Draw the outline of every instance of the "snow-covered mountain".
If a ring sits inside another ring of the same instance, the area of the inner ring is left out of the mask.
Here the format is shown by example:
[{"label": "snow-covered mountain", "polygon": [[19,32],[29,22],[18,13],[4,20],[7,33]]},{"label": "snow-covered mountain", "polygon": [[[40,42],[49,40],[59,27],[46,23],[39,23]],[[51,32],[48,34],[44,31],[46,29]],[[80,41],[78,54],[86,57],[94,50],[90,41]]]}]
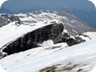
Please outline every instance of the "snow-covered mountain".
[{"label": "snow-covered mountain", "polygon": [[50,12],[51,11],[44,12],[40,11],[36,11],[32,13],[28,13],[22,14],[23,13],[19,14],[15,14],[13,15],[7,14],[3,14],[2,13],[1,18],[3,17],[6,21],[7,18],[9,24],[10,20],[11,22],[18,21],[17,25],[18,23],[22,23],[20,25],[22,24],[25,25],[23,24],[30,25],[40,22],[45,22],[45,24],[48,23],[48,22],[53,20],[53,22],[56,21],[62,22],[63,23],[65,27],[68,31],[69,32],[73,35],[75,34],[75,36],[78,32],[79,34],[82,33],[90,31],[91,31],[95,30],[91,28],[92,27],[86,26],[88,25],[84,23],[74,16],[69,14],[65,12],[62,12],[60,13],[56,11]]},{"label": "snow-covered mountain", "polygon": [[8,56],[0,60],[0,63],[4,69],[5,69],[9,72],[48,72],[46,71],[52,72],[50,71],[55,72],[81,72],[79,71],[84,72],[90,72],[93,68],[95,64],[96,66],[96,40],[94,40],[92,41],[86,42],[81,44],[70,47],[65,48],[62,44],[55,45],[50,47],[41,47],[33,49],[23,52],[22,52]]},{"label": "snow-covered mountain", "polygon": [[[52,12],[46,12],[38,11],[34,13],[18,14],[12,14],[14,15],[6,14],[1,14],[0,16],[4,21],[1,22],[0,33],[0,65],[8,72],[51,72],[84,72],[88,71],[87,72],[91,71],[94,66],[96,63],[95,58],[96,60],[96,48],[95,50],[96,44],[95,45],[96,39],[96,33],[94,29],[88,26],[82,22],[72,15],[69,14],[64,12],[62,16],[58,11]],[[1,25],[4,24],[3,26]]]},{"label": "snow-covered mountain", "polygon": [[95,25],[96,17],[96,10],[94,4],[92,3],[88,0],[30,0],[26,1],[20,0],[9,0],[7,1],[1,6],[0,13],[26,13],[38,10],[46,10],[44,11],[48,10],[52,10],[65,11],[74,15],[87,23],[91,26],[95,28],[96,28],[96,23]]}]

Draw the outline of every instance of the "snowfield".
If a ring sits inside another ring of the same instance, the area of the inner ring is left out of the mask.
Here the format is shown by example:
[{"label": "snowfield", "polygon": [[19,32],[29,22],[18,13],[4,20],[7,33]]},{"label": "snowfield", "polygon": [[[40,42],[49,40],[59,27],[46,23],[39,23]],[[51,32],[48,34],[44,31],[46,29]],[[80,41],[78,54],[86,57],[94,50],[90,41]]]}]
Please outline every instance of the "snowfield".
[{"label": "snowfield", "polygon": [[96,72],[96,65],[92,71],[89,72]]},{"label": "snowfield", "polygon": [[57,68],[56,72],[59,72],[59,70],[61,70],[60,72],[61,72],[65,69],[65,71],[63,72],[67,72],[65,68],[67,67],[72,67],[72,69],[69,69],[69,72],[79,72],[77,71],[82,69],[82,71],[80,72],[90,72],[96,64],[96,40],[91,40],[93,41],[89,41],[78,45],[75,45],[71,47],[62,47],[58,45],[57,47],[56,45],[54,49],[53,47],[55,46],[51,47],[47,48],[47,49],[44,47],[32,49],[24,52],[22,52],[8,56],[0,60],[0,62],[1,66],[9,72],[38,72],[42,69],[47,67],[56,66],[56,70]]},{"label": "snowfield", "polygon": [[[0,28],[0,49],[2,52],[2,47],[4,47],[4,45],[8,44],[11,42],[12,42],[20,37],[24,36],[24,35],[37,29],[48,25],[54,22],[58,23],[63,22],[63,23],[66,27],[65,27],[64,32],[66,32],[68,31],[67,28],[66,28],[69,24],[69,31],[71,31],[70,26],[71,27],[74,29],[72,29],[75,34],[80,33],[76,30],[80,29],[77,27],[81,26],[82,27],[79,31],[84,34],[85,36],[82,35],[80,37],[85,40],[87,41],[76,45],[74,45],[69,47],[67,44],[67,43],[62,42],[57,44],[54,44],[52,40],[49,40],[45,41],[41,44],[39,45],[42,47],[39,47],[31,49],[17,53],[9,55],[1,59],[0,60],[0,72],[95,72],[96,70],[96,36],[96,32],[92,32],[90,31],[86,32],[87,28],[86,26],[86,30],[84,28],[84,27],[81,22],[80,24],[78,21],[72,19],[72,20],[68,18],[65,16],[59,16],[55,14],[51,13],[47,13],[35,14],[30,13],[28,14],[14,14],[19,17],[23,24],[19,25],[20,24],[15,24],[18,22],[12,22]],[[75,27],[73,26],[78,23],[80,25]],[[69,22],[70,21],[74,24],[72,24]],[[83,28],[84,29],[85,31],[83,32]],[[90,29],[89,26],[88,29]],[[86,37],[85,37],[86,35],[88,36]],[[64,20],[61,19],[63,18]]]},{"label": "snowfield", "polygon": [[6,70],[4,70],[0,65],[0,72],[6,72]]}]

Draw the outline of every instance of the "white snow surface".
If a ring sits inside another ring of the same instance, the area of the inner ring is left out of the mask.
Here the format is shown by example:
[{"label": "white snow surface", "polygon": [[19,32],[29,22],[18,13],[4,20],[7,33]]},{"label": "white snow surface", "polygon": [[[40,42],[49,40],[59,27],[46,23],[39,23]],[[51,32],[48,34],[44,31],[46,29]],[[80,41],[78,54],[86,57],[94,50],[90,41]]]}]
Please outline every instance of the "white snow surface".
[{"label": "white snow surface", "polygon": [[45,47],[47,48],[54,47],[52,48],[57,47],[59,47],[57,46],[62,47],[68,47],[67,43],[63,43],[62,41],[62,43],[54,44],[52,40],[49,40],[45,41],[41,44],[40,45],[41,47]]},{"label": "white snow surface", "polygon": [[52,47],[54,44],[52,40],[46,40],[48,41],[44,41],[42,45],[41,43],[41,46],[46,47]]},{"label": "white snow surface", "polygon": [[96,66],[95,66],[92,71],[89,72],[96,72]]},{"label": "white snow surface", "polygon": [[[91,39],[91,41],[89,38],[81,37],[89,41],[76,45],[69,47],[68,47],[66,43],[61,43],[55,44],[50,40],[43,42],[43,44],[39,44],[42,46],[37,48],[32,49],[17,53],[7,56],[1,59],[0,60],[0,64],[3,68],[4,69],[0,68],[0,72],[2,72],[6,70],[8,72],[38,72],[43,68],[49,67],[53,66],[53,65],[57,67],[57,72],[58,72],[59,69],[65,70],[61,68],[68,67],[73,66],[73,67],[69,72],[76,72],[81,69],[82,71],[80,72],[90,72],[92,70],[92,72],[95,72],[91,69],[93,69],[96,64],[96,32],[89,32],[84,34],[88,35]],[[26,19],[26,14],[18,14],[18,16],[24,16],[24,18],[21,17],[20,20],[24,23],[20,25],[16,25],[15,22],[9,23],[9,24],[4,26],[0,28],[0,48],[4,46],[4,45],[13,41],[29,32],[31,32],[37,29],[47,25],[51,24],[51,22],[55,22],[54,21],[58,23],[58,18],[59,20],[63,18],[66,20],[67,20],[67,18],[62,16],[63,17],[59,16],[55,15],[56,14],[49,13],[50,17],[48,19],[48,17],[46,18],[45,16],[49,16],[45,14],[47,13],[43,13],[41,14],[37,14],[36,16],[32,14],[29,14],[33,17],[32,18],[28,17],[28,14]],[[67,72],[66,70],[64,71],[60,71],[63,72]],[[64,31],[67,32],[67,30]],[[74,65],[76,66],[75,68]]]},{"label": "white snow surface", "polygon": [[95,35],[96,37],[96,32],[85,32],[87,33],[83,33],[89,36],[92,40],[96,39]]},{"label": "white snow surface", "polygon": [[43,68],[52,66],[53,65],[58,65],[58,63],[61,67],[63,66],[67,66],[68,63],[71,63],[73,65],[81,65],[76,68],[74,68],[69,72],[77,72],[77,70],[81,69],[85,70],[81,72],[90,72],[94,66],[95,64],[96,66],[96,40],[91,40],[93,41],[90,41],[76,45],[75,45],[71,47],[60,47],[58,46],[53,49],[52,47],[47,48],[47,49],[43,47],[33,49],[27,50],[29,51],[22,52],[8,56],[0,60],[0,62],[1,66],[9,72],[39,72],[39,70]]},{"label": "white snow surface", "polygon": [[[35,23],[33,24],[33,23],[29,25],[24,25],[24,24],[22,24],[18,26],[18,25],[15,25],[15,22],[9,23],[8,25],[6,25],[0,28],[0,49],[1,47],[10,42],[13,41],[16,39],[23,36],[25,34],[29,32],[31,32],[39,28],[43,27],[42,27],[51,24],[51,23],[45,24],[44,22],[41,21],[37,23]],[[33,25],[33,26],[32,26]]]},{"label": "white snow surface", "polygon": [[[87,33],[82,33],[85,35],[87,36],[85,36],[81,35],[80,37],[85,40],[88,41],[92,40],[96,40],[96,36],[95,38],[96,34],[96,32],[85,32]],[[78,36],[78,35],[77,34],[77,36]]]},{"label": "white snow surface", "polygon": [[1,66],[0,67],[0,72],[6,72]]},{"label": "white snow surface", "polygon": [[37,29],[48,25],[53,23],[54,22],[58,24],[61,23],[60,20],[61,19],[63,18],[67,20],[67,18],[62,16],[58,16],[60,15],[56,16],[58,15],[53,13],[48,13],[34,14],[30,13],[28,14],[24,14],[20,13],[22,14],[14,14],[14,15],[19,17],[22,23],[23,24],[18,25],[20,24],[17,24],[17,22],[12,22],[0,28],[0,48],[6,44],[15,40],[20,37],[21,37],[26,34],[26,33],[31,32]]}]

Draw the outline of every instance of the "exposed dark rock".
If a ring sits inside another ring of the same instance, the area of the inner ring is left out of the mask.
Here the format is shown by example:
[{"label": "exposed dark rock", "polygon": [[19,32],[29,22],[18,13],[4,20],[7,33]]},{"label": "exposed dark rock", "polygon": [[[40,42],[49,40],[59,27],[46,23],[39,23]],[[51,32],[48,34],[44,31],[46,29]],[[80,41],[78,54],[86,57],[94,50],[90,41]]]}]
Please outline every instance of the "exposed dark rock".
[{"label": "exposed dark rock", "polygon": [[33,31],[27,34],[22,37],[19,38],[15,41],[6,46],[3,50],[3,52],[9,53],[8,54],[8,55],[18,52],[23,51],[36,47],[38,47],[38,44],[43,42],[44,41],[49,40],[47,39],[52,39],[53,41],[54,42],[55,42],[54,38],[58,38],[59,35],[61,35],[64,28],[65,27],[61,24],[52,24],[47,26],[46,26]]},{"label": "exposed dark rock", "polygon": [[83,39],[79,37],[75,37],[75,39],[77,42],[81,42],[82,40]]},{"label": "exposed dark rock", "polygon": [[7,24],[7,19],[0,16],[0,27],[1,27]]},{"label": "exposed dark rock", "polygon": [[8,14],[1,14],[1,17],[6,18],[10,17],[9,16]]},{"label": "exposed dark rock", "polygon": [[85,40],[84,40],[78,36],[74,38],[76,39],[75,40],[76,44],[83,42],[85,42]]},{"label": "exposed dark rock", "polygon": [[29,33],[28,33],[22,37],[19,38],[13,42],[7,45],[3,50],[4,53],[5,51],[8,55],[22,51],[28,50],[29,49],[34,48],[39,46],[39,43],[41,43],[47,40],[51,39],[54,43],[54,44],[62,42],[65,42],[70,46],[80,43],[86,41],[81,39],[83,38],[77,37],[74,38],[74,39],[69,36],[71,35],[67,33],[63,33],[62,35],[62,33],[64,29],[64,27],[62,23],[61,24],[53,23],[55,24],[48,25],[44,27],[40,28]]},{"label": "exposed dark rock", "polygon": [[71,36],[67,33],[63,33],[62,37],[63,35],[63,38],[69,39],[70,37]]},{"label": "exposed dark rock", "polygon": [[61,24],[63,23],[59,24],[55,24],[53,25],[51,30],[52,32],[52,34],[56,35],[60,35],[62,32],[64,28],[65,27]]},{"label": "exposed dark rock", "polygon": [[7,23],[8,23],[12,22],[17,21],[16,24],[19,23],[17,24],[21,24],[21,21],[19,17],[17,16],[7,14],[3,14],[0,16],[6,19],[7,19]]},{"label": "exposed dark rock", "polygon": [[76,43],[74,39],[72,38],[68,39],[67,40],[67,44],[70,46],[77,44]]},{"label": "exposed dark rock", "polygon": [[76,72],[83,72],[83,69],[80,69]]},{"label": "exposed dark rock", "polygon": [[59,42],[57,43],[64,42],[65,42],[70,46],[81,43],[81,42],[85,42],[85,40],[84,40],[80,37],[79,36],[77,37],[78,36],[74,37],[74,39],[70,37],[71,36],[67,33],[63,33],[65,34],[58,36],[58,39],[55,39]]},{"label": "exposed dark rock", "polygon": [[50,66],[52,67],[47,67],[40,70],[40,72],[56,72],[56,66]]},{"label": "exposed dark rock", "polygon": [[20,21],[19,17],[17,16],[10,16],[9,18],[12,22],[15,21]]}]

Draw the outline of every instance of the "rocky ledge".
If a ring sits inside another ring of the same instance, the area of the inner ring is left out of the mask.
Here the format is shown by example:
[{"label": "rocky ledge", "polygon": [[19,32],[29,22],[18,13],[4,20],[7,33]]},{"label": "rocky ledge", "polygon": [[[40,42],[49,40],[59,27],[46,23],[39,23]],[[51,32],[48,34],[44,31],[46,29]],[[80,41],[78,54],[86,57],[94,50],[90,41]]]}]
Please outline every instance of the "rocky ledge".
[{"label": "rocky ledge", "polygon": [[12,42],[10,44],[6,44],[3,49],[2,51],[8,54],[9,55],[15,53],[16,53],[27,50],[33,48],[35,48],[41,46],[38,44],[42,43],[47,40],[51,39],[54,43],[54,44],[64,42],[68,44],[70,46],[80,43],[86,41],[84,40],[78,36],[79,37],[76,37],[72,38],[70,34],[66,32],[64,32],[64,25],[62,23],[58,24],[59,23],[54,23],[49,25],[48,25],[44,27],[38,29],[28,33]]}]

